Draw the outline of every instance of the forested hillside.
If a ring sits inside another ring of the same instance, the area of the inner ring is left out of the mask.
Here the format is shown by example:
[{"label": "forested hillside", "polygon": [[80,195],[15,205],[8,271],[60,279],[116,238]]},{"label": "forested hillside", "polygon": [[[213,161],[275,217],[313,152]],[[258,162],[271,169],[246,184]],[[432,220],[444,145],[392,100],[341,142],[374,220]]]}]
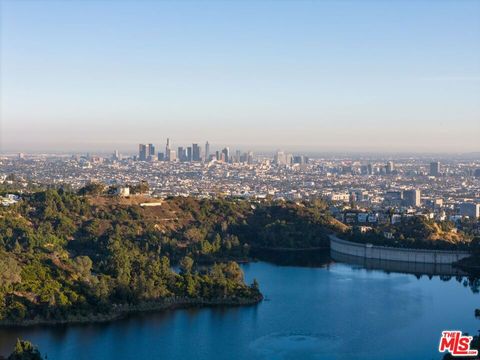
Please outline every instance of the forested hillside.
[{"label": "forested hillside", "polygon": [[111,318],[130,310],[152,309],[179,304],[240,304],[257,302],[261,297],[257,282],[249,286],[244,284],[242,271],[235,260],[248,258],[251,247],[310,248],[328,246],[327,232],[342,227],[327,214],[323,203],[304,204],[265,202],[228,199],[171,198],[156,206],[139,206],[143,198],[120,199],[115,197],[80,195],[60,189],[42,191],[22,195],[22,200],[14,206],[0,208],[0,322],[16,324],[55,321],[85,321]]},{"label": "forested hillside", "polygon": [[[358,228],[354,228],[348,233],[343,236],[352,241],[364,243],[371,243],[376,245],[396,247],[445,250],[466,250],[474,252],[477,251],[480,238],[465,233],[461,231],[457,230],[454,223],[447,221],[440,222],[420,216],[413,216],[402,219],[402,221],[394,224],[387,224],[375,227],[366,232],[361,232]],[[391,237],[386,237],[388,233]]]}]

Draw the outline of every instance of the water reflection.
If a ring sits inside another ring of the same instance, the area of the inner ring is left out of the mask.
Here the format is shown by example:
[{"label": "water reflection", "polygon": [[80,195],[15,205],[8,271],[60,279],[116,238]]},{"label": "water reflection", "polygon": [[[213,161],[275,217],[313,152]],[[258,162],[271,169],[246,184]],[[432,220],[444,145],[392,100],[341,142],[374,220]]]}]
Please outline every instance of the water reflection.
[{"label": "water reflection", "polygon": [[257,259],[281,266],[307,267],[310,268],[326,268],[335,263],[344,263],[368,270],[377,270],[387,273],[413,274],[418,279],[425,276],[429,278],[438,277],[443,281],[449,281],[453,278],[465,287],[469,287],[473,293],[480,293],[480,278],[470,274],[450,264],[437,264],[419,263],[373,259],[368,259],[339,253],[334,251],[326,250],[314,250],[288,251],[266,250],[255,250],[252,254]]},{"label": "water reflection", "polygon": [[434,275],[463,276],[468,275],[463,271],[454,267],[450,264],[439,264],[421,263],[397,261],[392,261],[376,259],[369,259],[361,257],[342,254],[334,251],[330,251],[331,258],[335,261],[354,265],[358,265],[366,269],[377,270],[382,270],[386,272],[395,272],[419,275]]},{"label": "water reflection", "polygon": [[260,260],[272,263],[276,265],[285,266],[308,267],[318,268],[328,266],[332,261],[329,250],[308,250],[290,251],[268,250],[261,249],[263,250],[252,250],[252,256]]},{"label": "water reflection", "polygon": [[424,276],[426,276],[431,279],[437,275],[443,281],[449,281],[453,278],[465,287],[469,287],[473,293],[479,293],[480,289],[480,278],[472,275],[450,264],[439,264],[419,263],[373,259],[369,259],[360,257],[342,254],[334,251],[330,251],[331,259],[336,262],[349,264],[350,265],[355,265],[368,270],[379,270],[388,273],[398,273],[413,274],[419,279]]}]

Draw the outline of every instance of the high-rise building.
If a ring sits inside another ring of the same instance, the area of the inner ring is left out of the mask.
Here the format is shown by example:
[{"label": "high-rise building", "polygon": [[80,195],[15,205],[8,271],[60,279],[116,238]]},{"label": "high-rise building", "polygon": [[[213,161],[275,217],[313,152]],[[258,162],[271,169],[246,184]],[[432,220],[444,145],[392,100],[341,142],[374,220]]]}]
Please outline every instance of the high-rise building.
[{"label": "high-rise building", "polygon": [[113,154],[112,155],[112,160],[120,160],[120,155],[118,150],[114,150]]},{"label": "high-rise building", "polygon": [[148,152],[148,156],[153,156],[151,157],[155,156],[155,146],[152,144],[148,144],[148,149],[147,147]]},{"label": "high-rise building", "polygon": [[187,161],[191,162],[193,158],[192,153],[192,147],[187,147]]},{"label": "high-rise building", "polygon": [[208,141],[207,141],[205,145],[205,161],[209,161],[210,153],[210,145]]},{"label": "high-rise building", "polygon": [[148,161],[154,161],[155,159],[155,147],[153,144],[149,144],[147,145],[146,146],[146,156],[145,160]]},{"label": "high-rise building", "polygon": [[410,190],[405,190],[403,193],[403,200],[405,205],[408,206],[415,207],[419,207],[421,203],[421,193],[419,189],[412,189]]},{"label": "high-rise building", "polygon": [[274,157],[274,163],[277,165],[285,165],[286,163],[286,157],[284,151],[278,150],[280,151],[277,151]]},{"label": "high-rise building", "polygon": [[168,161],[173,162],[177,160],[176,151],[172,149],[171,149],[169,154]]},{"label": "high-rise building", "polygon": [[252,165],[254,161],[254,156],[253,152],[249,151],[247,155],[247,164]]},{"label": "high-rise building", "polygon": [[182,162],[186,161],[187,159],[186,150],[182,147],[178,147],[177,154],[177,159]]},{"label": "high-rise building", "polygon": [[155,146],[152,144],[147,144],[149,145],[143,144],[139,144],[139,151],[138,160],[143,161],[145,161],[149,160],[150,161],[155,160]]},{"label": "high-rise building", "polygon": [[168,137],[167,140],[165,150],[165,160],[169,161],[170,159],[170,142]]},{"label": "high-rise building", "polygon": [[247,161],[247,155],[248,157],[247,153],[243,153],[240,157],[240,163],[246,163]]},{"label": "high-rise building", "polygon": [[289,153],[285,153],[284,151],[278,150],[274,156],[274,163],[278,165],[289,165],[293,164],[294,160],[294,159],[293,155]]},{"label": "high-rise building", "polygon": [[230,156],[229,149],[230,148],[226,147],[222,150],[222,160],[225,162],[229,162],[230,160]]},{"label": "high-rise building", "polygon": [[139,151],[138,160],[142,161],[146,161],[147,157],[147,145],[143,144],[139,144]]},{"label": "high-rise building", "polygon": [[289,153],[285,155],[285,160],[287,165],[292,165],[293,163],[293,155]]},{"label": "high-rise building", "polygon": [[392,174],[394,171],[394,165],[393,161],[388,161],[385,168],[386,172],[386,174]]},{"label": "high-rise building", "polygon": [[165,161],[165,157],[164,153],[160,152],[159,152],[157,156],[158,161]]},{"label": "high-rise building", "polygon": [[200,146],[199,148],[198,144],[193,143],[195,144],[192,144],[192,161],[200,161],[201,159],[200,150]]},{"label": "high-rise building", "polygon": [[430,176],[439,176],[440,174],[440,162],[431,162],[430,165]]},{"label": "high-rise building", "polygon": [[373,175],[373,167],[371,163],[370,162],[367,166],[367,174],[369,175]]}]

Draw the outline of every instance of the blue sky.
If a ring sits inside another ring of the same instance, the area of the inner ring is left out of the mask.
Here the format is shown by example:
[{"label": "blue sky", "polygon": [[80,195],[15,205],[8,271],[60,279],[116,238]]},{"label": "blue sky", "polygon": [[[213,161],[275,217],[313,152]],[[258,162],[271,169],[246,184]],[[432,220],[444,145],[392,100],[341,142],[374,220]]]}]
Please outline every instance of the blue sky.
[{"label": "blue sky", "polygon": [[212,143],[237,145],[243,148],[278,148],[329,151],[383,151],[455,152],[480,151],[480,1],[418,1],[408,0],[378,1],[234,1],[105,1],[89,0],[83,1],[1,0],[1,147],[2,151],[135,149],[138,142],[163,143],[168,135],[175,145],[208,140]]}]

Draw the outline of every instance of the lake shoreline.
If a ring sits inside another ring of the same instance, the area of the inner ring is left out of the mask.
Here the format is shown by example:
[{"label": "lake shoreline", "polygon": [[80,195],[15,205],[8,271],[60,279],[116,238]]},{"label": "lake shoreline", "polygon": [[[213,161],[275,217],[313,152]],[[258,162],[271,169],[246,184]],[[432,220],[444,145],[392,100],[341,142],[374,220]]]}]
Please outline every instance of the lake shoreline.
[{"label": "lake shoreline", "polygon": [[455,263],[454,266],[470,274],[475,276],[479,276],[480,274],[480,264],[478,255],[473,255],[471,256],[463,259]]},{"label": "lake shoreline", "polygon": [[[50,359],[124,360],[129,359],[186,359],[219,360],[232,358],[231,343],[237,344],[236,360],[260,360],[265,358],[265,349],[278,349],[293,359],[310,359],[304,355],[309,351],[315,351],[327,358],[352,359],[367,360],[372,358],[372,347],[380,341],[386,343],[392,339],[392,332],[398,333],[405,345],[398,357],[394,357],[382,347],[373,347],[379,351],[378,356],[397,360],[408,358],[437,359],[438,331],[434,325],[442,316],[454,319],[457,326],[466,332],[475,333],[479,323],[472,315],[478,304],[479,295],[473,292],[458,278],[422,277],[372,270],[364,270],[355,265],[334,262],[329,268],[280,267],[260,260],[244,267],[246,282],[256,279],[262,284],[262,292],[269,301],[253,306],[192,308],[125,315],[124,319],[102,323],[0,328],[0,355],[10,354],[18,338],[32,341]],[[347,333],[354,334],[348,340],[360,345],[355,354],[342,346]],[[380,339],[369,337],[363,326],[368,321],[378,329]],[[318,333],[319,329],[324,329],[327,322],[334,323],[331,334]],[[397,311],[392,311],[391,298],[404,305]],[[362,306],[366,311],[345,311]],[[461,306],[450,306],[461,298]],[[426,301],[433,302],[432,306],[422,307]],[[392,330],[392,323],[400,326]],[[418,332],[425,335],[418,338]]]},{"label": "lake shoreline", "polygon": [[253,255],[245,256],[247,257],[231,258],[209,259],[205,258],[199,259],[196,262],[202,265],[210,265],[223,262],[234,261],[240,264],[247,264],[256,262],[261,261],[265,261],[261,255],[265,253],[274,253],[283,254],[297,253],[320,252],[325,252],[330,250],[330,246],[323,246],[321,247],[295,248],[281,247],[252,247],[250,251]]},{"label": "lake shoreline", "polygon": [[288,253],[289,252],[298,252],[319,251],[325,251],[330,249],[330,247],[328,246],[321,246],[323,247],[318,247],[298,248],[278,247],[274,248],[270,247],[258,247],[252,248],[252,251],[261,251],[280,252],[278,253],[284,252]]},{"label": "lake shoreline", "polygon": [[113,308],[111,312],[104,314],[93,314],[89,316],[74,316],[64,319],[35,319],[19,321],[0,321],[0,328],[22,328],[43,325],[49,326],[56,325],[90,324],[110,322],[123,319],[132,314],[152,312],[190,308],[216,307],[223,306],[233,307],[242,306],[251,306],[260,303],[264,298],[262,294],[251,298],[222,298],[210,300],[200,299],[180,298],[168,299],[170,300],[144,302],[140,304],[123,304],[119,305],[113,304]]}]

